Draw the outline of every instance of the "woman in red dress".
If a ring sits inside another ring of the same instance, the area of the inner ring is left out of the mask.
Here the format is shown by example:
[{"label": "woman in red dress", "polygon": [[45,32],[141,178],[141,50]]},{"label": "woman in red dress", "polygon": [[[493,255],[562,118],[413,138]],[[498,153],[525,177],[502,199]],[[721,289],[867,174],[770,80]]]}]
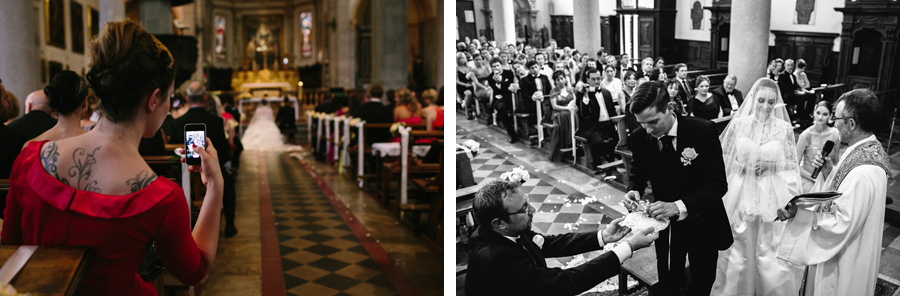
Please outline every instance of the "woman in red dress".
[{"label": "woman in red dress", "polygon": [[152,283],[143,280],[136,272],[152,242],[156,242],[159,254],[169,273],[188,286],[204,282],[215,257],[218,239],[223,189],[222,177],[214,147],[210,144],[206,151],[197,147],[203,163],[190,169],[200,171],[207,191],[197,222],[191,232],[189,211],[182,189],[172,181],[154,174],[138,152],[138,146],[142,137],[152,137],[160,127],[169,109],[169,98],[173,91],[174,65],[172,57],[167,48],[134,21],[108,22],[101,35],[91,43],[90,71],[87,76],[102,104],[103,117],[95,128],[83,135],[55,141],[36,141],[26,146],[14,163],[1,237],[4,245],[79,246],[92,248],[96,255],[77,288],[76,295],[157,295]]}]

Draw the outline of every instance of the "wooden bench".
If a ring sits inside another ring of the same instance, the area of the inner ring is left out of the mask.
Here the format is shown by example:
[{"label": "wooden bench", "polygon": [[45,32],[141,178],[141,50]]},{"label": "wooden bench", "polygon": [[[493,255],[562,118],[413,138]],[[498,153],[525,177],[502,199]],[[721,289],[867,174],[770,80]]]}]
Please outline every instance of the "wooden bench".
[{"label": "wooden bench", "polygon": [[[574,143],[576,142],[580,144],[584,152],[584,156],[580,160],[576,158],[575,165],[576,167],[586,171],[594,172],[598,170],[606,171],[623,163],[620,161],[616,161],[597,166],[593,166],[593,159],[597,156],[593,156],[590,147],[588,139],[577,135],[573,135]],[[621,143],[624,133],[625,135],[624,115],[618,115],[610,118],[616,125],[616,129]]]}]

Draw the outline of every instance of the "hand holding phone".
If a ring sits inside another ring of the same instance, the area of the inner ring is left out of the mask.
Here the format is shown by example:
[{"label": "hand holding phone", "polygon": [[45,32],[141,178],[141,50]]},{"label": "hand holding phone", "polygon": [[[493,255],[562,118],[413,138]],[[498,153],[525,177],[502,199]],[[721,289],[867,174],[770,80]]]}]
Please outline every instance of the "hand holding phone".
[{"label": "hand holding phone", "polygon": [[206,126],[202,123],[193,123],[191,124],[187,124],[184,129],[185,133],[184,137],[185,141],[185,160],[188,165],[200,165],[201,163],[200,154],[192,148],[196,145],[202,149],[206,148]]}]

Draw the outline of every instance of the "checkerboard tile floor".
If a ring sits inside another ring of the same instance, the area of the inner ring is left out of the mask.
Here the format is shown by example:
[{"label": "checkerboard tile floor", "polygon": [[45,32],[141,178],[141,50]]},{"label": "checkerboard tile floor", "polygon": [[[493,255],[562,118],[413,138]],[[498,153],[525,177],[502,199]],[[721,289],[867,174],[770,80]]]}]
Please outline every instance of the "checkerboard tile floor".
[{"label": "checkerboard tile floor", "polygon": [[270,153],[265,158],[270,172],[279,172],[269,174],[269,183],[275,218],[277,234],[287,295],[394,295],[398,294],[393,286],[331,205],[314,180],[286,154],[278,154]]}]

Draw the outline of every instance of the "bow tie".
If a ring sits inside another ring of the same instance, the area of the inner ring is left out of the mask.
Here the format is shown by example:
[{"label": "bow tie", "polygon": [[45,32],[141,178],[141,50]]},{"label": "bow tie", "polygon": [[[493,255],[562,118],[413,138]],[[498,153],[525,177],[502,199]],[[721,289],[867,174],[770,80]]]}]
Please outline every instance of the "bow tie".
[{"label": "bow tie", "polygon": [[725,92],[726,96],[731,95],[733,95],[733,92],[726,92],[726,94]]}]

